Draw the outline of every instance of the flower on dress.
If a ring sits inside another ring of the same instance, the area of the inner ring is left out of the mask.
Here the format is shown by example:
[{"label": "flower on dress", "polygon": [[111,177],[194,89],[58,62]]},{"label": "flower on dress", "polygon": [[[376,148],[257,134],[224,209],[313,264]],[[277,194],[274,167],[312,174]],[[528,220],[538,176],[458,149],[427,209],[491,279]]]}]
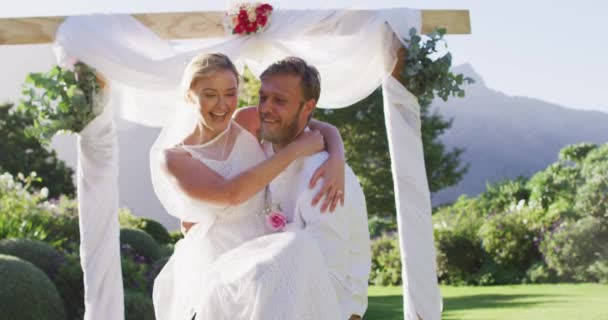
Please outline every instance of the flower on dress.
[{"label": "flower on dress", "polygon": [[282,212],[278,211],[271,211],[267,216],[267,224],[273,232],[283,231],[287,223],[287,219],[286,217]]}]

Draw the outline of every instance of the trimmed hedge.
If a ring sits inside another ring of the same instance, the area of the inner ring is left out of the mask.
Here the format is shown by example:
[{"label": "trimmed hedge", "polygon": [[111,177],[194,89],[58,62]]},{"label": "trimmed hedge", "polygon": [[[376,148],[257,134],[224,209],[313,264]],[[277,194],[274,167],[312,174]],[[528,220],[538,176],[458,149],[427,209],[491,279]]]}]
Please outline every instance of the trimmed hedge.
[{"label": "trimmed hedge", "polygon": [[152,262],[158,260],[161,254],[159,244],[149,234],[144,231],[138,229],[132,228],[122,228],[120,231],[120,241],[121,245],[127,244],[146,259],[146,262]]},{"label": "trimmed hedge", "polygon": [[54,279],[57,275],[59,270],[65,259],[61,253],[47,243],[37,240],[22,238],[0,239],[0,254],[11,255],[31,263],[42,270],[50,279]]},{"label": "trimmed hedge", "polygon": [[41,319],[52,320],[63,320],[66,318],[63,303],[56,288],[49,278],[38,268],[31,263],[9,255],[0,255],[0,314],[9,317],[13,320],[37,320]]},{"label": "trimmed hedge", "polygon": [[156,221],[151,219],[145,218],[141,218],[140,222],[137,228],[138,228],[144,231],[154,238],[159,244],[167,244],[171,243],[171,237],[168,231],[163,225]]},{"label": "trimmed hedge", "polygon": [[127,290],[124,295],[125,305],[125,320],[153,320],[155,319],[153,303],[150,298],[141,293]]}]

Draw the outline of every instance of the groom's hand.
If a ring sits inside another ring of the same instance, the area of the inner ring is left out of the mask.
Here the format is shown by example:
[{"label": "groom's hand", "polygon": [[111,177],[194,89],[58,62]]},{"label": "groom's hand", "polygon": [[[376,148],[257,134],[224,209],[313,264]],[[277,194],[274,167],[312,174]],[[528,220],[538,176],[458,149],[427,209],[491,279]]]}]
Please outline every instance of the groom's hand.
[{"label": "groom's hand", "polygon": [[321,207],[322,214],[328,210],[333,213],[339,204],[344,205],[345,173],[345,162],[343,158],[330,156],[314,173],[310,181],[309,188],[314,188],[320,178],[323,178],[323,186],[315,196],[312,201],[311,205],[316,206],[323,196],[325,198]]}]

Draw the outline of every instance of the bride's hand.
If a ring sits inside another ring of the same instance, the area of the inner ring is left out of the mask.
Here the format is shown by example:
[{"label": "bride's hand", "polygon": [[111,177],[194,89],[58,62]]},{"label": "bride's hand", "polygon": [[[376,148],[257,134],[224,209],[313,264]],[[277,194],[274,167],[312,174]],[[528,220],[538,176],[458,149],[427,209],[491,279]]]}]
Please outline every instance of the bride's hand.
[{"label": "bride's hand", "polygon": [[303,132],[293,141],[288,145],[297,155],[299,157],[312,155],[322,151],[325,149],[325,145],[323,136],[316,130],[312,130]]},{"label": "bride's hand", "polygon": [[309,187],[312,189],[321,177],[323,177],[323,186],[313,199],[311,204],[314,206],[325,196],[324,201],[321,207],[321,212],[325,212],[329,206],[330,213],[334,211],[338,204],[344,205],[344,198],[345,172],[344,168],[345,164],[344,160],[340,157],[334,157],[330,156],[315,172],[310,181]]}]

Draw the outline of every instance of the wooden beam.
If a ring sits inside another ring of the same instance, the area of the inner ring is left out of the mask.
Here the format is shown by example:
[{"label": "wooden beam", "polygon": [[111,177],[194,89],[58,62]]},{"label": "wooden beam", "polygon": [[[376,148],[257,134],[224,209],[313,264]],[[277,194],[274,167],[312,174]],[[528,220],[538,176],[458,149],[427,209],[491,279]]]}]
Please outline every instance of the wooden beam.
[{"label": "wooden beam", "polygon": [[[210,12],[165,13],[145,14],[133,14],[134,17],[163,38],[168,39],[180,39],[214,37],[220,37],[224,35],[222,22],[223,12]],[[32,44],[53,42],[56,31],[65,18],[57,16],[57,17],[9,18],[0,18],[0,45],[7,44]],[[422,33],[429,33],[437,26],[447,28],[448,34],[467,34],[471,32],[469,10],[422,10]]]},{"label": "wooden beam", "polygon": [[422,20],[422,29],[421,33],[426,34],[432,32],[437,27],[446,28],[448,34],[471,34],[470,16],[468,10],[421,10]]},{"label": "wooden beam", "polygon": [[148,27],[162,38],[167,39],[183,39],[196,38],[219,37],[224,36],[223,16],[224,12],[192,12],[188,13],[169,13],[147,14],[134,14],[132,16]]},{"label": "wooden beam", "polygon": [[53,42],[56,31],[65,18],[63,17],[42,17],[38,18],[20,18],[14,19],[8,18],[0,19],[0,44],[27,44],[46,43]]}]

